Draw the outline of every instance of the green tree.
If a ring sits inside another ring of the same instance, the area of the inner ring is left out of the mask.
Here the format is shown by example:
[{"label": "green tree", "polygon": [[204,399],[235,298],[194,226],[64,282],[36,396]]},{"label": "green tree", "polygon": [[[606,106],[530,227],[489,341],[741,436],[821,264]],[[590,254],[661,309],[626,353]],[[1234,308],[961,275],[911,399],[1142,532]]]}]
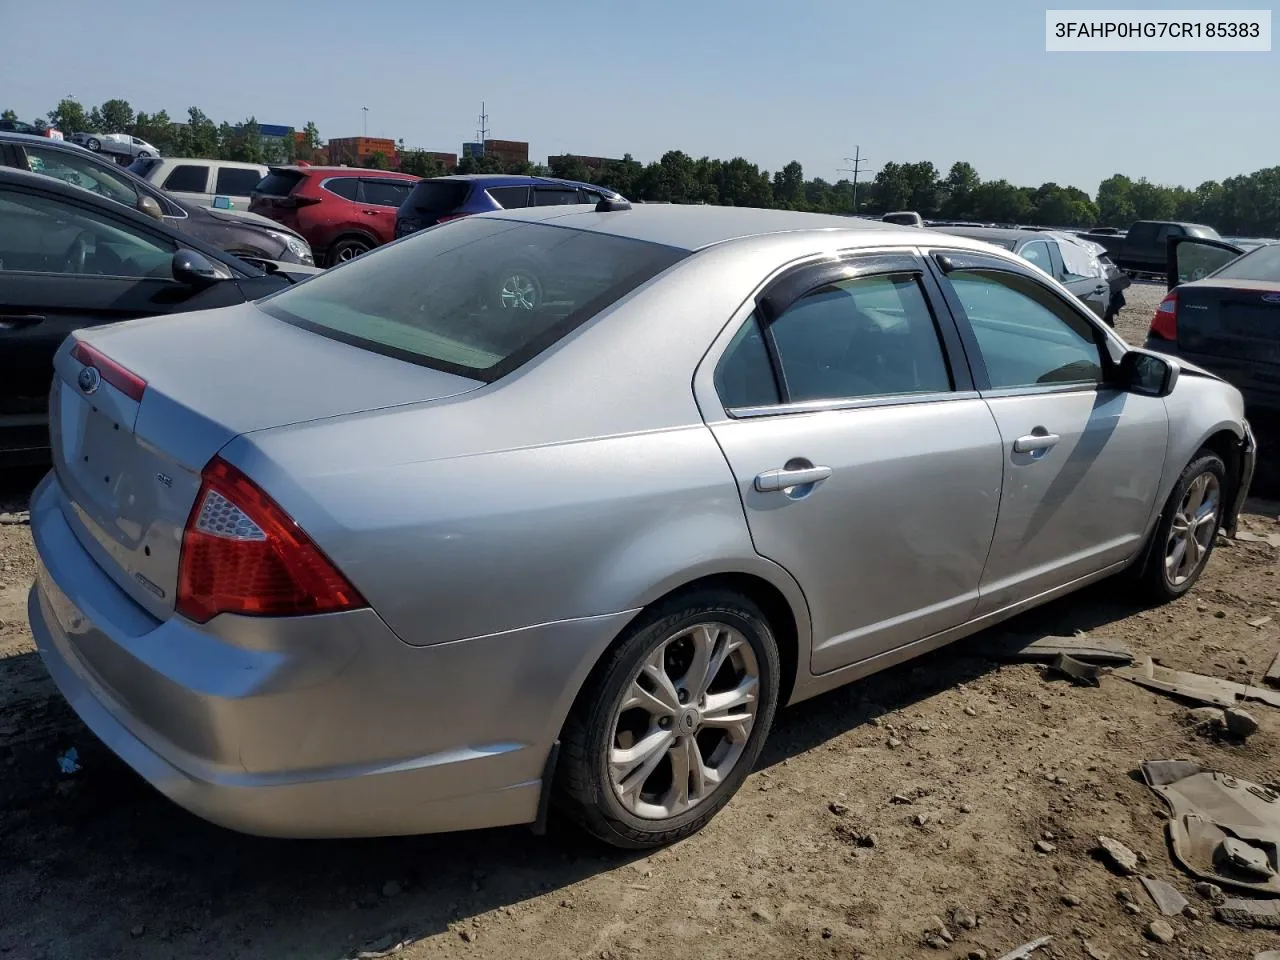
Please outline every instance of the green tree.
[{"label": "green tree", "polygon": [[135,113],[127,101],[120,99],[110,99],[90,111],[89,122],[91,129],[103,133],[130,133],[135,121]]},{"label": "green tree", "polygon": [[19,119],[17,113],[11,109],[6,109],[2,112],[0,112],[0,119],[7,121],[16,121]]},{"label": "green tree", "polygon": [[382,170],[388,169],[389,165],[387,157],[380,151],[375,151],[362,161],[361,166],[371,169]]},{"label": "green tree", "polygon": [[792,160],[773,175],[772,184],[773,201],[776,206],[791,209],[803,209],[805,204],[804,180],[802,164]]},{"label": "green tree", "polygon": [[630,153],[626,153],[621,160],[607,162],[593,182],[613,190],[625,197],[633,199],[641,199],[637,192],[637,184],[644,171],[644,166],[633,158]]},{"label": "green tree", "polygon": [[974,217],[974,193],[982,182],[975,168],[967,162],[955,162],[951,167],[941,187],[943,197],[941,211],[944,217],[950,219],[970,219]]},{"label": "green tree", "polygon": [[1127,176],[1117,173],[1101,182],[1097,195],[1097,202],[1101,223],[1108,226],[1126,227],[1138,218],[1132,195],[1134,182]]},{"label": "green tree", "polygon": [[188,109],[186,125],[178,132],[176,150],[179,155],[193,158],[220,159],[219,128],[198,108],[193,106]]},{"label": "green tree", "polygon": [[148,115],[140,111],[136,116],[133,131],[134,135],[154,145],[164,154],[172,154],[179,143],[179,138],[172,122],[166,111],[162,110],[153,115]]},{"label": "green tree", "polygon": [[576,156],[566,154],[548,157],[548,166],[553,177],[581,182],[592,182],[593,171],[581,159]]},{"label": "green tree", "polygon": [[445,175],[447,171],[443,163],[423,150],[401,150],[400,152],[400,171],[406,173],[425,178],[437,177]]},{"label": "green tree", "polygon": [[1033,211],[1033,204],[1026,191],[1011,184],[1007,180],[1002,180],[983,182],[974,191],[974,211],[977,219],[985,221],[1009,223],[1027,223]]},{"label": "green tree", "polygon": [[96,132],[90,129],[88,114],[82,104],[72,98],[65,98],[60,100],[56,108],[48,113],[49,122],[67,136],[77,132]]}]

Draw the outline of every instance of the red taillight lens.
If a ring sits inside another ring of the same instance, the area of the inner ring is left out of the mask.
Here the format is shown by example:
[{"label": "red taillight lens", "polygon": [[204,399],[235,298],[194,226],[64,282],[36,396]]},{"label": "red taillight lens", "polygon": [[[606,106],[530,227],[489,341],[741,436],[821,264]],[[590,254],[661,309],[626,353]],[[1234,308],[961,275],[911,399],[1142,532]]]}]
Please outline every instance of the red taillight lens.
[{"label": "red taillight lens", "polygon": [[354,609],[368,605],[364,599],[292,519],[271,498],[237,468],[216,456],[202,471],[202,485],[184,531],[178,575],[177,612],[200,624],[223,612],[259,616],[307,615]]},{"label": "red taillight lens", "polygon": [[147,385],[143,379],[116,362],[107,357],[98,350],[81,341],[76,344],[72,351],[72,357],[85,366],[96,368],[102,380],[114,387],[136,402],[141,402]]},{"label": "red taillight lens", "polygon": [[1151,322],[1150,334],[1164,340],[1176,342],[1177,338],[1177,292],[1170,292],[1159,304]]},{"label": "red taillight lens", "polygon": [[466,217],[470,215],[467,213],[454,213],[450,214],[441,215],[437,220],[437,224]]}]

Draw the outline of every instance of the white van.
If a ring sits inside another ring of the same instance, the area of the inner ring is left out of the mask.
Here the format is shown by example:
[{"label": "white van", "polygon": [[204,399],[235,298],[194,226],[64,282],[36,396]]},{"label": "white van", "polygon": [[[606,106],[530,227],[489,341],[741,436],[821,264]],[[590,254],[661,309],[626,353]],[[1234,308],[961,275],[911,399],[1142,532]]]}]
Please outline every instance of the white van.
[{"label": "white van", "polygon": [[177,198],[204,205],[236,208],[247,211],[253,189],[268,172],[268,167],[264,164],[192,158],[147,157],[134,160],[127,169]]}]

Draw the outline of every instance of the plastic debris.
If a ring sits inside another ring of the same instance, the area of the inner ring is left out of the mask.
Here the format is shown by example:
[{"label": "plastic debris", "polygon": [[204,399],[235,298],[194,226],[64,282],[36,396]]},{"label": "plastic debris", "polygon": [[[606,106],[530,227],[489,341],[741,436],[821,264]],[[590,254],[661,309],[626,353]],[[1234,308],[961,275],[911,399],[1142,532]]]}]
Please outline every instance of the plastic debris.
[{"label": "plastic debris", "polygon": [[77,748],[73,747],[66,751],[57,758],[57,762],[61,773],[70,775],[78,772],[81,768],[78,756]]}]

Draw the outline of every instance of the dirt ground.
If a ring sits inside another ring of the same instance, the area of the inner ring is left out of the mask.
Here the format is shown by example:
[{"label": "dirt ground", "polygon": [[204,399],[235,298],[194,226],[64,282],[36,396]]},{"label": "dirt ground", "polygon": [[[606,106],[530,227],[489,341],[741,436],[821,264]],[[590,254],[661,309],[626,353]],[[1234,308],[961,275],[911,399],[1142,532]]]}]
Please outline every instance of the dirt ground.
[{"label": "dirt ground", "polygon": [[[396,958],[710,958],[714,957],[995,958],[1044,934],[1054,939],[1036,958],[1210,957],[1237,960],[1280,945],[1278,935],[1223,926],[1166,853],[1163,806],[1135,774],[1142,759],[1183,757],[1267,784],[1277,777],[1280,712],[1258,704],[1259,732],[1242,745],[1207,738],[1185,723],[1186,706],[1109,676],[1095,689],[1052,680],[1036,665],[1001,666],[981,657],[982,636],[781,713],[760,765],[731,804],[701,835],[648,857],[605,853],[557,823],[544,839],[519,829],[427,838],[332,842],[269,841],[232,834],[182,812],[139,780],[86,731],[47,680],[27,628],[24,604],[35,562],[27,526],[0,523],[0,955],[35,960],[102,958],[347,958],[409,939]],[[1086,631],[1178,667],[1238,680],[1258,679],[1280,647],[1279,550],[1263,543],[1222,541],[1193,594],[1165,608],[1142,610],[1127,597],[1122,584],[1105,584],[1020,618],[1000,629],[1030,637]],[[1160,946],[1143,935],[1158,914],[1137,879],[1116,877],[1090,855],[1099,833],[1115,837],[1145,857],[1141,872],[1169,881],[1190,899],[1198,916],[1171,918],[1175,941]],[[1120,329],[1138,343],[1160,291],[1136,287]],[[1280,534],[1280,505],[1254,500],[1243,528]],[[69,746],[77,747],[83,769],[64,777],[55,760]],[[955,941],[938,950],[923,941],[939,917]],[[1138,906],[1133,915],[1119,897],[1124,890]]]}]

